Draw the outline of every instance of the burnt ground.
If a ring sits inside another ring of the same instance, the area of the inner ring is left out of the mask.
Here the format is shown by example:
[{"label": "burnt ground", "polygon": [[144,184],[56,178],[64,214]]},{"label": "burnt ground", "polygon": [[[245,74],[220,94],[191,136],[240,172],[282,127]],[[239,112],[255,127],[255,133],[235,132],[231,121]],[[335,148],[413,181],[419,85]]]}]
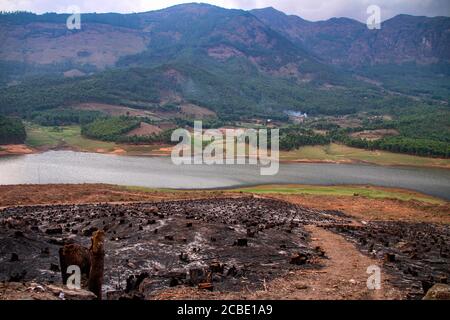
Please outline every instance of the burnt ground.
[{"label": "burnt ground", "polygon": [[61,205],[47,206],[13,207],[1,211],[0,236],[0,281],[11,281],[62,282],[59,270],[58,249],[65,243],[75,242],[89,247],[91,234],[98,229],[106,230],[105,291],[126,289],[126,280],[131,276],[147,272],[151,281],[146,281],[146,291],[152,291],[178,285],[196,285],[200,282],[205,282],[208,271],[213,270],[212,279],[215,289],[223,291],[260,288],[264,281],[281,275],[292,269],[320,267],[312,263],[306,263],[300,259],[291,264],[291,257],[299,253],[311,262],[316,254],[309,244],[309,235],[304,228],[304,224],[333,223],[343,220],[344,216],[340,212],[314,211],[281,201],[247,197],[241,198],[172,201],[134,204]]},{"label": "burnt ground", "polygon": [[391,274],[395,286],[405,289],[408,298],[415,299],[422,298],[425,292],[436,283],[448,283],[450,276],[450,226],[437,224],[382,221],[375,221],[362,226],[351,226],[347,225],[337,226],[327,226],[327,228],[344,236],[355,243],[360,250],[368,255],[382,259],[384,263],[384,269]]},{"label": "burnt ground", "polygon": [[[12,207],[0,211],[0,281],[34,281],[40,283],[61,283],[61,276],[59,271],[58,250],[64,243],[74,242],[89,246],[91,234],[98,228],[106,231],[105,283],[104,290],[108,292],[117,291],[108,298],[117,298],[125,291],[146,296],[170,287],[194,286],[211,280],[215,291],[232,292],[261,289],[266,282],[297,270],[319,270],[322,266],[319,258],[323,253],[312,245],[310,234],[304,226],[313,225],[328,228],[358,243],[359,248],[364,252],[370,249],[380,255],[396,250],[386,263],[393,275],[397,286],[409,293],[409,298],[417,298],[422,288],[416,287],[424,281],[444,281],[448,273],[450,262],[448,258],[450,232],[448,227],[428,224],[414,225],[392,222],[374,222],[358,227],[350,226],[351,219],[339,211],[314,210],[277,200],[252,197],[240,197],[123,204],[56,205],[46,206]],[[417,245],[412,249],[419,257],[408,257],[402,250],[413,243]],[[399,272],[404,268],[414,270],[409,273]]]}]

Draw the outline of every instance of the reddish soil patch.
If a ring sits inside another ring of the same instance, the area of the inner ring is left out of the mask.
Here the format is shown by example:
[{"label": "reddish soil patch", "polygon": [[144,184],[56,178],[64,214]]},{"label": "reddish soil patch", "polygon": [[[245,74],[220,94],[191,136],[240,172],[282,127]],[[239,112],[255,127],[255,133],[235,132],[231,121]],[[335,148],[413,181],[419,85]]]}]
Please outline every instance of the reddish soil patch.
[{"label": "reddish soil patch", "polygon": [[220,195],[226,195],[227,193],[218,191],[216,192],[178,192],[160,191],[146,192],[133,190],[122,187],[103,184],[56,185],[0,185],[0,207],[19,205],[59,204],[72,203],[92,203],[115,202],[128,202],[151,201],[174,199],[185,199],[208,198]]},{"label": "reddish soil patch", "polygon": [[131,136],[129,137],[136,136],[148,136],[160,133],[162,130],[157,126],[153,125],[143,122],[141,122],[139,127],[127,133],[127,136]]},{"label": "reddish soil patch", "polygon": [[407,201],[392,199],[374,199],[361,197],[357,196],[353,197],[343,196],[326,196],[304,195],[286,195],[274,194],[269,196],[280,200],[281,199],[294,203],[313,208],[324,210],[341,210],[358,219],[367,221],[378,220],[415,221],[450,224],[450,203],[440,204],[430,204],[413,200]]},{"label": "reddish soil patch", "polygon": [[0,156],[5,155],[14,155],[29,154],[34,152],[34,150],[26,146],[26,145],[21,144],[19,145],[1,145],[0,148]]},{"label": "reddish soil patch", "polygon": [[192,104],[185,104],[180,106],[181,108],[181,113],[184,115],[188,116],[192,116],[196,118],[215,117],[216,113],[208,109]]},{"label": "reddish soil patch", "polygon": [[400,133],[396,130],[392,129],[380,129],[376,130],[368,130],[357,132],[351,134],[352,137],[370,140],[375,140],[380,139],[387,136],[395,136],[399,134]]}]

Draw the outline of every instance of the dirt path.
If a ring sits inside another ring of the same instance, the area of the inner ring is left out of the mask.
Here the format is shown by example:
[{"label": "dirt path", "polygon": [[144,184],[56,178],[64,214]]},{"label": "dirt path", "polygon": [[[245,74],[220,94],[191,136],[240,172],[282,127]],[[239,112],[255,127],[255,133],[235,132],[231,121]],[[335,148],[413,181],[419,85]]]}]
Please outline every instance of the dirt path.
[{"label": "dirt path", "polygon": [[290,299],[309,300],[319,299],[323,300],[332,299],[344,299],[348,300],[365,299],[402,299],[402,293],[390,285],[388,276],[382,272],[381,277],[382,284],[380,290],[369,290],[367,287],[367,280],[369,276],[366,272],[368,266],[373,265],[381,265],[381,262],[361,254],[353,245],[341,236],[316,226],[306,226],[313,240],[313,245],[322,248],[325,253],[326,258],[320,260],[325,267],[321,270],[304,270],[295,272],[282,279],[275,280],[267,286],[267,291],[260,291],[248,298]]},{"label": "dirt path", "polygon": [[381,290],[368,290],[367,285],[367,280],[369,276],[366,272],[368,266],[375,265],[382,265],[381,261],[368,257],[360,253],[355,246],[341,236],[317,226],[306,226],[313,240],[313,246],[318,246],[323,249],[326,257],[317,261],[324,266],[319,270],[302,270],[290,272],[287,276],[268,282],[265,289],[255,292],[225,293],[213,292],[209,293],[189,288],[178,288],[161,293],[152,298],[161,299],[264,299],[287,300],[338,300],[342,299],[349,300],[379,300],[404,299],[404,294],[390,285],[388,276],[382,270],[381,277]]},{"label": "dirt path", "polygon": [[310,231],[313,239],[313,245],[321,247],[325,252],[327,259],[324,259],[324,273],[311,277],[313,281],[309,283],[312,290],[307,290],[295,296],[302,299],[316,299],[314,298],[331,299],[401,299],[402,295],[400,291],[392,287],[389,282],[389,278],[382,270],[381,279],[382,282],[380,290],[369,290],[367,287],[367,280],[370,275],[366,273],[368,267],[372,265],[382,266],[382,262],[366,256],[359,252],[354,245],[341,236],[316,226],[308,226],[308,231]]}]

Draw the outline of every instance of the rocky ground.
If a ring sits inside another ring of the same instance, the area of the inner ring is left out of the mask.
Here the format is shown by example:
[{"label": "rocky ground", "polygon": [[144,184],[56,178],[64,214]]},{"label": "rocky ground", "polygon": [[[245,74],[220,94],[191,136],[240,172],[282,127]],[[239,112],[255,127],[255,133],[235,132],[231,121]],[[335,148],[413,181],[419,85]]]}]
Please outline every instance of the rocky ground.
[{"label": "rocky ground", "polygon": [[[98,229],[104,229],[107,234],[104,284],[105,298],[116,299],[122,297],[164,299],[190,298],[329,299],[420,299],[433,283],[448,281],[450,266],[449,251],[450,227],[438,224],[383,221],[362,222],[339,211],[311,209],[285,201],[248,196],[215,196],[204,199],[151,201],[143,203],[10,206],[0,212],[0,288],[0,299],[11,297],[11,286],[23,283],[16,291],[36,294],[35,290],[51,295],[56,289],[46,290],[48,284],[62,285],[58,259],[58,249],[66,243],[79,243],[89,247],[91,234]],[[366,289],[367,267],[375,264],[383,268],[383,290],[375,291]]]}]

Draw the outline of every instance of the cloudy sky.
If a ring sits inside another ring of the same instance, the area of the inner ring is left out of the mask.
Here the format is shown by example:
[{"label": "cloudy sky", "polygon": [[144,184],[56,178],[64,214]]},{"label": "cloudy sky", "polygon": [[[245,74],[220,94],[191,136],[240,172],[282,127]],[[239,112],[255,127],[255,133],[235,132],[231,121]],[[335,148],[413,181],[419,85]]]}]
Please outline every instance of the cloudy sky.
[{"label": "cloudy sky", "polygon": [[[450,0],[204,0],[203,2],[212,4],[227,8],[253,9],[271,6],[286,13],[300,16],[305,19],[314,21],[327,19],[333,17],[350,17],[365,22],[368,16],[366,12],[369,5],[378,5],[381,9],[382,21],[398,14],[403,13],[415,15],[435,16],[440,15],[450,16]],[[164,8],[176,4],[194,2],[193,0],[188,1],[178,0],[56,0],[0,0],[0,11],[13,11],[20,10],[38,13],[51,12],[71,12],[70,6],[76,5],[84,12],[118,12],[123,13],[140,12]]]}]

